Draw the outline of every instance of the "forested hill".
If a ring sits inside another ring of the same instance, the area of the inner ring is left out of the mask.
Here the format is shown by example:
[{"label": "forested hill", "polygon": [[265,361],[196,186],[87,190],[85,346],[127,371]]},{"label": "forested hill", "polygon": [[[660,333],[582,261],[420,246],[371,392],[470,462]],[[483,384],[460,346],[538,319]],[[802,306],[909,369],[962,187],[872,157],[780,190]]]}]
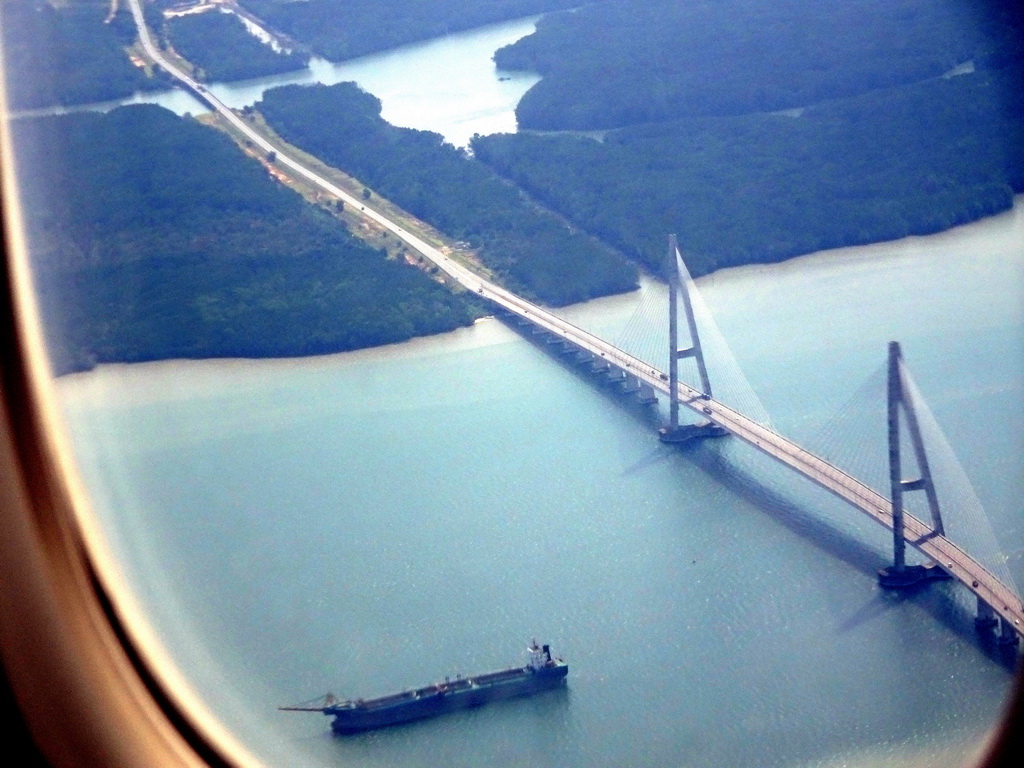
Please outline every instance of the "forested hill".
[{"label": "forested hill", "polygon": [[307,45],[318,54],[334,62],[488,24],[576,6],[580,0],[307,0],[301,3],[290,0],[238,0],[241,5],[276,29]]},{"label": "forested hill", "polygon": [[455,239],[467,241],[479,251],[480,259],[512,289],[556,306],[635,288],[638,270],[621,256],[592,237],[571,230],[563,221],[526,200],[520,191],[436,133],[392,126],[381,118],[381,101],[350,82],[329,86],[285,86],[268,90],[256,107],[286,141],[355,176],[404,209]]},{"label": "forested hill", "polygon": [[839,3],[810,0],[607,0],[541,19],[536,33],[498,51],[494,59],[501,68],[537,71],[545,76],[523,98],[515,111],[522,129],[600,129],[695,116],[721,116],[789,109],[934,78],[970,60],[977,69],[1000,68],[1024,58],[1024,14],[1020,0],[848,0]]},{"label": "forested hill", "polygon": [[699,275],[727,266],[774,261],[821,249],[931,233],[1009,208],[1013,193],[1024,190],[1024,71],[1014,68],[936,80],[823,104],[796,116],[768,115],[689,119],[610,131],[603,143],[579,136],[500,135],[475,138],[474,155],[525,188],[536,198],[655,270],[660,267],[666,233],[677,232],[691,270]]},{"label": "forested hill", "polygon": [[168,87],[165,78],[148,79],[142,70],[132,65],[124,49],[136,40],[135,26],[127,9],[121,8],[109,23],[105,22],[110,10],[110,0],[78,0],[57,6],[45,0],[0,0],[0,27],[7,73],[7,95],[12,109],[38,108],[57,104],[68,105],[118,99],[147,88]]},{"label": "forested hill", "polygon": [[47,334],[57,373],[86,369],[97,363],[179,358],[300,356],[368,347],[447,330],[471,322],[473,315],[465,301],[411,266],[394,260],[354,239],[342,224],[275,182],[257,162],[244,156],[224,134],[155,106],[133,106],[105,114],[89,113],[14,122],[15,149],[21,165],[34,169],[22,181],[29,240]]},{"label": "forested hill", "polygon": [[228,81],[276,74],[305,68],[309,58],[308,54],[279,53],[257,39],[246,30],[241,20],[233,14],[213,11],[176,17],[166,20],[166,32],[175,50],[198,68],[199,79],[210,81]]}]

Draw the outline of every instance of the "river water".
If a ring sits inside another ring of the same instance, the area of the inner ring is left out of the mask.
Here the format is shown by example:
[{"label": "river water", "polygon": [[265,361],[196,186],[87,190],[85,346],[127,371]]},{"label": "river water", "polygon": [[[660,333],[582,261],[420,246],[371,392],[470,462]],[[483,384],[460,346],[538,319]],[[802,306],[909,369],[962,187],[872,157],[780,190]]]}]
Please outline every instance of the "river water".
[{"label": "river water", "polygon": [[[462,32],[339,63],[313,56],[307,69],[252,80],[210,84],[208,89],[229,107],[239,109],[257,103],[266,89],[288,84],[334,83],[352,81],[382,100],[382,116],[394,125],[436,131],[456,146],[466,146],[474,133],[487,134],[516,131],[514,108],[524,93],[540,79],[537,74],[497,70],[492,60],[494,51],[533,32],[538,17],[530,17]],[[98,105],[42,110],[24,114],[52,114],[89,109],[110,109],[124,105],[145,103],[158,104],[178,114],[204,114],[210,109],[186,91],[178,88],[165,91],[139,93],[129,98]]]},{"label": "river water", "polygon": [[[994,721],[1011,679],[1007,666],[974,638],[969,601],[949,583],[904,598],[879,592],[874,573],[887,560],[887,532],[728,439],[684,451],[661,446],[653,436],[658,413],[635,405],[491,319],[454,333],[369,351],[297,361],[221,361],[112,366],[60,380],[60,392],[83,472],[112,544],[167,646],[220,717],[272,763],[291,765],[834,765],[956,764]],[[799,441],[810,438],[883,361],[888,339],[898,337],[920,387],[975,483],[1018,582],[1024,584],[1024,522],[1021,518],[1024,339],[1024,209],[936,236],[816,255],[778,266],[734,270],[700,281],[703,295],[778,428]],[[274,711],[322,693],[366,696],[513,663],[533,635],[549,643],[571,663],[569,690],[350,739],[330,738],[325,717]],[[614,339],[631,317],[638,293],[572,307],[569,317]]]},{"label": "river water", "polygon": [[[665,410],[641,407],[493,319],[453,333],[367,351],[304,360],[171,362],[102,368],[58,381],[60,400],[80,467],[109,543],[164,644],[217,716],[269,763],[293,766],[822,766],[955,765],[972,752],[997,717],[1012,678],[1006,661],[974,636],[970,601],[951,583],[903,596],[881,593],[874,578],[891,545],[887,532],[728,438],[685,450],[659,445],[654,431]],[[814,436],[885,359],[887,341],[898,338],[920,388],[973,481],[1015,578],[1024,585],[1024,526],[1019,503],[1024,473],[1024,207],[941,235],[818,254],[776,266],[730,270],[699,281],[702,295],[777,428],[800,443]],[[531,637],[547,642],[571,664],[567,690],[351,738],[333,738],[324,717],[275,710],[327,692],[359,698],[516,663]],[[640,292],[567,308],[567,317],[614,340],[629,326]]]}]

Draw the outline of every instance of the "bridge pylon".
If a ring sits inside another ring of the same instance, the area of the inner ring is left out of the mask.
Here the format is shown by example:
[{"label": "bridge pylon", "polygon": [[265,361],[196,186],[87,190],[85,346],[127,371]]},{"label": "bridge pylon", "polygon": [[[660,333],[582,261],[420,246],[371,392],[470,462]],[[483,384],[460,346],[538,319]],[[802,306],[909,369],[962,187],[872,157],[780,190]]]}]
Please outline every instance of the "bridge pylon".
[{"label": "bridge pylon", "polygon": [[[950,575],[937,564],[907,565],[905,559],[906,539],[905,535],[903,495],[910,492],[923,491],[927,499],[934,533],[943,537],[944,531],[939,504],[919,424],[912,390],[909,385],[899,343],[893,340],[889,345],[888,368],[888,432],[890,483],[893,524],[893,565],[879,571],[879,583],[883,588],[898,589],[912,587],[926,581],[950,579]],[[903,476],[901,449],[901,414],[905,417],[920,477],[906,480]]]},{"label": "bridge pylon", "polygon": [[[701,382],[701,399],[711,399],[712,392],[691,300],[688,283],[683,280],[684,270],[676,236],[672,233],[669,237],[669,246],[667,258],[667,275],[669,290],[669,423],[658,432],[662,442],[679,443],[694,439],[724,436],[727,432],[709,420],[697,424],[680,425],[678,392],[679,378],[678,360],[693,357],[696,363]],[[678,300],[681,295],[690,338],[690,346],[683,348],[679,346]]]}]

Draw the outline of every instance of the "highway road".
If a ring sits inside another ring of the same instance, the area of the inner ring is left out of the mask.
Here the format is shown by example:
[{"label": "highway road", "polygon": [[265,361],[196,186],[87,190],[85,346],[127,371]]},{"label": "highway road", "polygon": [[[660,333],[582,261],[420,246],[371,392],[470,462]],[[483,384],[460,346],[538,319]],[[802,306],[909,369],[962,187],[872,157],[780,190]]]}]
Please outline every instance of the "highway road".
[{"label": "highway road", "polygon": [[[663,372],[528,301],[483,278],[451,258],[291,157],[286,150],[269,142],[204,87],[161,55],[145,25],[139,0],[128,0],[146,54],[265,153],[275,152],[277,165],[285,167],[397,236],[465,288],[617,368],[667,395],[670,389]],[[702,400],[699,391],[681,383],[676,394],[679,402],[701,416],[716,423],[738,438],[815,483],[890,530],[894,524],[890,500],[828,462],[716,400]],[[994,609],[1019,635],[1024,635],[1024,605],[1018,595],[949,539],[933,534],[929,526],[905,511],[906,542],[939,565]]]}]

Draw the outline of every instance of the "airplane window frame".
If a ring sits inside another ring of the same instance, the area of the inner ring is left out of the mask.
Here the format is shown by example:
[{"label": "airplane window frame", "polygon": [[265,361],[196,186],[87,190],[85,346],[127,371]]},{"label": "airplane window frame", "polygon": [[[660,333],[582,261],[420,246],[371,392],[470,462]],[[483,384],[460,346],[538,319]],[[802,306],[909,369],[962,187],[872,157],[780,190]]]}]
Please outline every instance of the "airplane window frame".
[{"label": "airplane window frame", "polygon": [[17,197],[5,99],[0,78],[0,232],[3,293],[0,320],[0,659],[4,691],[16,729],[19,722],[35,743],[46,764],[63,766],[252,765],[258,763],[195,702],[169,662],[145,638],[145,621],[126,607],[126,600],[85,521],[89,518],[85,499],[73,476],[71,459],[59,435],[50,374],[33,295]]}]

